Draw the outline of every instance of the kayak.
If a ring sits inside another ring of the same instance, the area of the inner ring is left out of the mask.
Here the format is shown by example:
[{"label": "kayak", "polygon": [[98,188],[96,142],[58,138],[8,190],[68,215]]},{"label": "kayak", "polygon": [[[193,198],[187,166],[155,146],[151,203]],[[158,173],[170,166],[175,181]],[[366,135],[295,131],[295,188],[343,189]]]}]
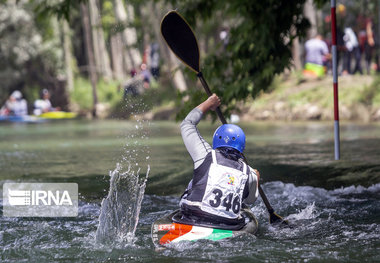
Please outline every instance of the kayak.
[{"label": "kayak", "polygon": [[59,111],[55,111],[53,112],[47,112],[37,116],[35,115],[14,116],[0,116],[0,122],[23,123],[39,123],[44,122],[50,120],[71,119],[76,118],[78,113]]},{"label": "kayak", "polygon": [[26,115],[24,116],[0,116],[0,122],[4,122],[19,123],[38,123],[47,121],[36,116]]},{"label": "kayak", "polygon": [[77,114],[72,112],[56,111],[51,111],[53,112],[48,112],[38,115],[38,117],[45,119],[72,119],[78,116],[77,115]]},{"label": "kayak", "polygon": [[195,241],[203,239],[216,241],[238,236],[244,234],[250,234],[254,235],[257,231],[258,227],[258,222],[251,210],[247,208],[243,208],[241,214],[245,220],[244,225],[240,226],[222,225],[212,225],[205,223],[200,223],[188,224],[180,223],[181,211],[177,210],[157,220],[152,224],[151,233],[153,242],[156,248],[162,248],[171,243],[176,243],[182,241]]}]

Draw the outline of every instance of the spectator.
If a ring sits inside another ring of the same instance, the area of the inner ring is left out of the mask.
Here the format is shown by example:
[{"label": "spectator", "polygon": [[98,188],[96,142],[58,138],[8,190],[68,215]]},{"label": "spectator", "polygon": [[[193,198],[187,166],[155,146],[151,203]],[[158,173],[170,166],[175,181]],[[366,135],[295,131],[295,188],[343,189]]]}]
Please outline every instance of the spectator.
[{"label": "spectator", "polygon": [[[361,54],[360,52],[359,43],[355,33],[350,27],[346,27],[344,31],[344,34],[343,39],[345,43],[346,51],[344,55],[343,75],[344,74],[354,74],[358,71],[362,74],[363,74],[360,62],[361,62]],[[353,71],[351,71],[351,58],[353,54],[355,58],[355,67]]]},{"label": "spectator", "polygon": [[14,91],[13,91],[9,98],[5,103],[5,104],[0,110],[0,115],[13,116],[24,116],[28,114],[27,108],[27,104],[26,100],[22,98],[22,94],[20,91],[16,90]]},{"label": "spectator", "polygon": [[372,21],[368,19],[366,23],[366,38],[367,36],[364,46],[365,58],[366,64],[367,74],[370,74],[371,64],[374,51],[375,47],[375,43],[374,36],[372,28]]},{"label": "spectator", "polygon": [[319,34],[305,42],[305,62],[304,75],[315,77],[321,77],[325,76],[326,70],[324,66],[326,60],[329,59],[329,53],[327,45],[323,40],[322,36]]},{"label": "spectator", "polygon": [[150,83],[151,75],[145,63],[142,63],[140,67],[140,71],[138,74],[134,68],[130,73],[131,73],[131,79],[125,82],[124,87],[124,99],[126,99],[128,95],[136,96],[139,95],[143,94],[145,90],[146,90],[150,87]]},{"label": "spectator", "polygon": [[142,78],[143,82],[143,86],[146,90],[147,89],[150,87],[150,81],[151,75],[148,69],[147,70],[147,65],[143,63],[142,65],[141,63],[140,70],[141,68],[140,77]]},{"label": "spectator", "polygon": [[43,113],[54,111],[58,111],[61,109],[58,107],[54,108],[51,103],[50,100],[50,94],[48,90],[47,89],[43,89],[41,93],[41,99],[36,100],[34,103],[34,112],[33,110],[34,115],[40,115]]},{"label": "spectator", "polygon": [[158,43],[154,43],[151,45],[150,54],[150,69],[152,76],[156,79],[158,79],[160,74],[159,62],[160,58],[159,53],[159,45]]}]

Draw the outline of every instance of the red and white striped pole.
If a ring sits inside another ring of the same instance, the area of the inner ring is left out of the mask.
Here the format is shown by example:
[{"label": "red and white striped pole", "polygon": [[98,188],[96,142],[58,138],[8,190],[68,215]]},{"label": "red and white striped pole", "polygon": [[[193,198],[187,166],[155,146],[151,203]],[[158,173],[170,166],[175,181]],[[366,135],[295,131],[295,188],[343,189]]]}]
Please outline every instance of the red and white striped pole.
[{"label": "red and white striped pole", "polygon": [[335,156],[335,160],[340,160],[340,143],[339,120],[339,116],[338,93],[338,89],[337,58],[337,41],[336,18],[336,0],[331,0],[331,21],[332,43],[332,61],[333,79],[334,101],[334,136]]}]

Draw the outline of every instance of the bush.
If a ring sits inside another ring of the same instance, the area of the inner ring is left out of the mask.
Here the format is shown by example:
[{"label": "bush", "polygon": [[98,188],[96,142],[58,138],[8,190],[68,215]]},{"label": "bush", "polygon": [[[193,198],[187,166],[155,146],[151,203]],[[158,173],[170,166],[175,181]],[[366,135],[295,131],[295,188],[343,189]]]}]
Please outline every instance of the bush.
[{"label": "bush", "polygon": [[[91,111],[93,106],[93,100],[92,89],[90,81],[84,78],[80,77],[76,77],[74,81],[74,89],[70,93],[70,100],[71,104],[75,105],[82,111]],[[105,81],[101,79],[97,84],[97,91],[98,103],[105,103],[109,104],[112,109],[119,103],[123,96],[122,92],[118,90],[119,82],[117,81]]]}]

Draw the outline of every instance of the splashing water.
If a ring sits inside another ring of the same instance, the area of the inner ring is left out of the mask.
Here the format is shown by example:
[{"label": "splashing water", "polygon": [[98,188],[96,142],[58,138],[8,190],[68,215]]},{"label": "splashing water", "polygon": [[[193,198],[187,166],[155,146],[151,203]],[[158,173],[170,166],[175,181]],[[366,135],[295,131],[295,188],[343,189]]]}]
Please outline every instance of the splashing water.
[{"label": "splashing water", "polygon": [[[136,119],[135,131],[126,136],[126,143],[124,146],[124,152],[121,162],[126,164],[117,163],[116,168],[110,172],[110,187],[108,195],[102,202],[98,228],[96,234],[96,242],[101,243],[124,243],[131,244],[135,242],[135,234],[139,218],[140,212],[150,168],[148,163],[145,177],[140,178],[140,168],[138,160],[145,154],[145,161],[149,160],[149,148],[142,145],[140,140],[146,140],[148,137],[144,127],[144,122],[138,119],[136,113],[134,116]],[[125,165],[129,168],[124,171]]]},{"label": "splashing water", "polygon": [[130,165],[126,172],[122,172],[122,166],[118,163],[116,169],[110,173],[111,178],[110,183],[110,189],[107,198],[103,199],[101,207],[102,207],[99,219],[99,224],[96,235],[96,242],[109,243],[114,241],[131,243],[133,242],[136,229],[138,223],[139,215],[149,172],[149,165],[144,180],[139,180],[139,174],[132,171]]},{"label": "splashing water", "polygon": [[287,220],[292,221],[296,221],[304,219],[305,220],[313,219],[318,217],[319,215],[319,214],[316,210],[315,204],[313,201],[313,203],[308,205],[306,208],[302,209],[297,213],[296,214],[292,214],[286,217]]}]

